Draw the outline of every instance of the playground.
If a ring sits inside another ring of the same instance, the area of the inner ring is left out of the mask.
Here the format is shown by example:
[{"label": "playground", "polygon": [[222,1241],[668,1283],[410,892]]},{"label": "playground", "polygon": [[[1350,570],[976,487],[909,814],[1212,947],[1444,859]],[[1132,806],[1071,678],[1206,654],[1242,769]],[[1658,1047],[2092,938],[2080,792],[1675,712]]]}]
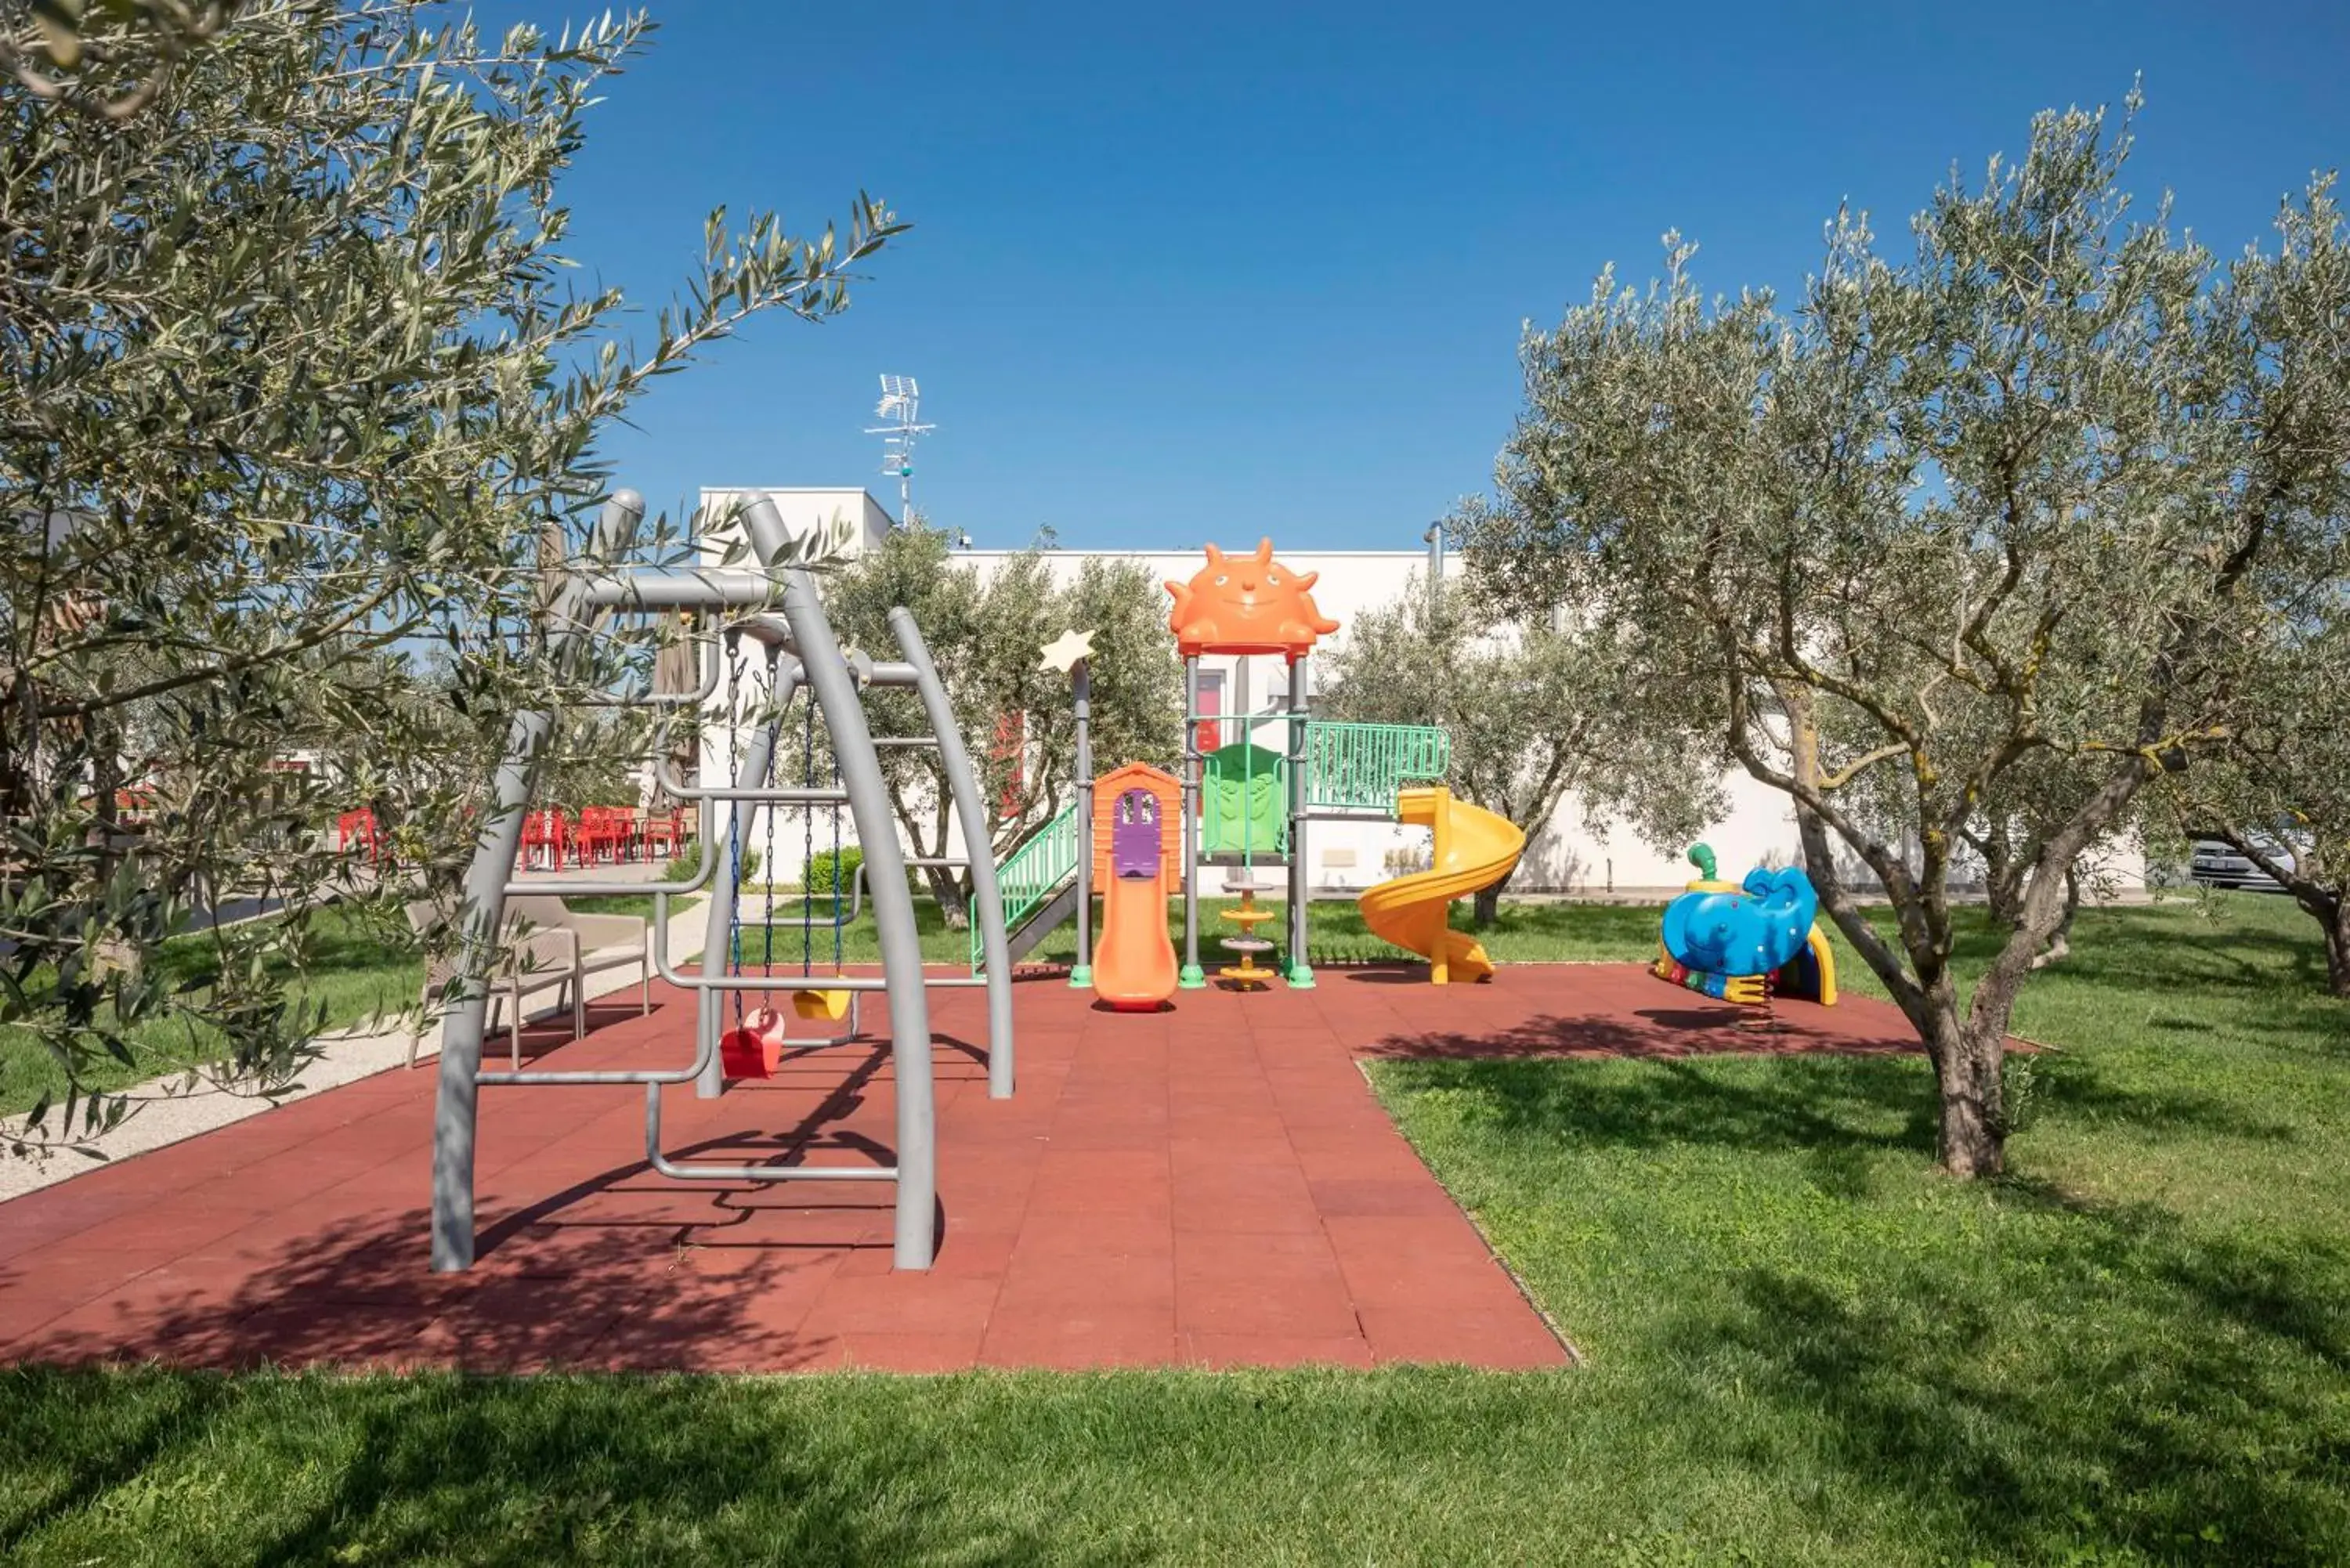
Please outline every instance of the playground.
[{"label": "playground", "polygon": [[[891,1271],[891,1205],[869,1182],[760,1189],[667,1181],[634,1156],[642,1101],[625,1087],[584,1088],[507,1108],[483,1127],[480,1252],[470,1272],[431,1275],[419,1255],[431,1162],[431,1084],[424,1074],[387,1073],[12,1202],[0,1277],[0,1351],[11,1360],[782,1371],[856,1366],[910,1372],[993,1366],[1568,1365],[1575,1324],[1548,1325],[1371,1094],[1356,1057],[1471,1059],[1566,1054],[1659,1057],[1750,1051],[1726,1009],[1686,1005],[1634,965],[1520,965],[1484,987],[1430,988],[1400,965],[1344,971],[1295,999],[1203,990],[1179,1013],[1136,1016],[1100,1010],[1054,974],[1015,987],[1024,1052],[1020,1093],[1007,1103],[986,1097],[983,1002],[952,992],[937,1011],[940,1249],[927,1273]],[[667,1138],[697,1159],[878,1166],[887,1160],[898,1106],[888,1052],[872,1044],[793,1053],[773,1077],[712,1101],[680,1101]],[[592,1071],[675,1052],[690,1023],[691,1002],[671,987],[650,1015],[599,1006],[586,1041],[544,1025],[525,1038],[534,1068]],[[1888,1007],[1819,1010],[1773,1042],[1773,1049],[1870,1054],[1903,1050],[1900,1020]]]},{"label": "playground", "polygon": [[[662,784],[703,813],[698,867],[685,885],[656,884],[644,999],[515,1035],[506,1070],[484,1066],[488,997],[452,983],[437,1074],[382,1073],[11,1204],[8,1252],[42,1261],[0,1297],[0,1345],[12,1360],[685,1370],[1459,1364],[1520,1369],[1572,1364],[1571,1326],[1548,1322],[1374,1097],[1359,1060],[1898,1052],[1912,1035],[1890,1007],[1839,1001],[1808,881],[1794,868],[1724,882],[1702,845],[1688,891],[1665,911],[1653,965],[1514,965],[1505,977],[1450,908],[1510,873],[1525,839],[1510,822],[1451,795],[1443,731],[1312,721],[1306,659],[1336,627],[1265,541],[1168,587],[1190,694],[1180,775],[1129,762],[1095,776],[1086,721],[1091,649],[1079,631],[1040,653],[1071,681],[1083,790],[999,865],[975,858],[970,972],[922,962],[901,850],[877,805],[879,749],[919,742],[939,751],[968,844],[984,842],[976,779],[918,626],[894,612],[901,664],[842,651],[772,509],[746,513],[753,549],[785,585],[782,610],[728,622],[704,660],[740,680],[745,642],[764,649],[767,685],[729,780]],[[1371,815],[1430,830],[1428,862],[1359,895],[1367,930],[1416,960],[1315,972],[1305,850],[1312,824]],[[753,811],[782,805],[828,809],[835,866],[849,815],[863,852],[853,887],[749,916],[738,888]],[[469,877],[471,963],[535,884],[509,879],[528,849],[533,715],[525,715]],[[759,604],[769,577],[640,571],[578,578],[570,614]],[[1199,659],[1211,653],[1284,660],[1286,711],[1227,725],[1198,707]],[[928,737],[872,736],[861,693],[898,685],[920,694]],[[669,959],[671,897],[713,888],[699,971]],[[791,722],[828,732],[830,768],[777,778],[780,742]],[[1066,971],[1014,971],[1043,938],[1073,922],[1076,960]],[[846,962],[843,931],[870,898],[879,965]],[[1202,905],[1203,871],[1226,902]]]},{"label": "playground", "polygon": [[0,658],[0,1564],[567,1563],[1849,1565],[2350,1563],[2350,234],[2337,179],[2350,9],[1753,14],[1148,12],[673,5],[1,0],[10,100]]}]

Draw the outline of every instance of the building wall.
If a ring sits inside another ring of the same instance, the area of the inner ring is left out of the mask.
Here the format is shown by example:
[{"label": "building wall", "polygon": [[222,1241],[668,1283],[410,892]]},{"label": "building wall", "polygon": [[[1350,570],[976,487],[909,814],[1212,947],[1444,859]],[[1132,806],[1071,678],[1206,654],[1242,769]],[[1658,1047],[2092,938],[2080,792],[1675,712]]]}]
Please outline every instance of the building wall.
[{"label": "building wall", "polygon": [[[721,488],[704,487],[700,493],[700,517],[720,517],[731,513],[739,501],[764,493],[775,505],[791,536],[796,540],[836,522],[845,525],[851,542],[838,556],[850,561],[884,538],[895,523],[879,503],[864,489],[816,487]],[[701,531],[702,553],[715,560],[742,535],[739,523],[730,521],[720,527]]]},{"label": "building wall", "polygon": [[[1584,804],[1570,794],[1543,830],[1532,835],[1513,892],[1636,893],[1677,890],[1692,874],[1678,845],[1659,850],[1622,828],[1601,834],[1586,823]],[[1277,557],[1294,571],[1321,574],[1312,592],[1323,614],[1342,623],[1327,642],[1342,641],[1350,621],[1423,582],[1430,557],[1424,550],[1281,550]],[[1428,848],[1428,830],[1373,821],[1311,824],[1307,834],[1308,875],[1318,890],[1358,890],[1388,877]],[[1792,805],[1785,795],[1733,769],[1723,776],[1729,813],[1704,833],[1724,873],[1735,877],[1759,863],[1787,864],[1801,859]],[[1285,739],[1274,715],[1287,704],[1287,670],[1279,657],[1201,659],[1203,680],[1222,679],[1227,742],[1253,729],[1255,742],[1278,751]],[[1056,582],[1073,581],[1089,555],[1137,562],[1157,580],[1188,581],[1205,563],[1200,548],[1160,551],[1052,551],[1045,557]],[[887,514],[862,491],[771,491],[788,523],[812,524],[835,513],[879,520],[866,542],[877,541],[890,524]],[[779,862],[787,878],[798,876],[806,825],[797,814],[783,814],[775,822]],[[703,778],[732,776],[723,732],[705,742]],[[2143,859],[2117,850],[2107,860],[2123,884],[2143,884]],[[974,549],[958,554],[983,573],[998,569],[1015,552]],[[813,825],[819,849],[831,844],[830,818],[819,812]],[[1229,554],[1254,547],[1253,538],[1219,540]],[[1132,759],[1097,755],[1097,772],[1105,772]],[[1244,690],[1253,724],[1242,720],[1236,700]],[[1212,889],[1221,873],[1203,867],[1202,887]],[[764,847],[764,820],[754,826],[752,844]],[[1259,879],[1280,885],[1280,869],[1261,871]],[[966,736],[976,755],[990,737]],[[949,853],[962,854],[959,836]],[[704,499],[733,493],[708,491]]]}]

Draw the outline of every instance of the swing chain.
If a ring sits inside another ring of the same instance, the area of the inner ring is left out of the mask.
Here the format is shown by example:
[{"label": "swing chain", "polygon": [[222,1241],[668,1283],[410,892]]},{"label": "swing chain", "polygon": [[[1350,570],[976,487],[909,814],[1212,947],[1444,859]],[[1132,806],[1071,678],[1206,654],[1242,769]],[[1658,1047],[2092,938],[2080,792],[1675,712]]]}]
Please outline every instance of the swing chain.
[{"label": "swing chain", "polygon": [[[803,940],[803,978],[813,973],[813,941],[812,930],[813,890],[810,862],[813,858],[813,810],[804,806],[802,813],[804,833],[801,927]],[[816,771],[815,744],[815,702],[812,691],[804,718],[803,766],[803,787],[814,788]],[[837,886],[837,858],[833,872]]]},{"label": "swing chain", "polygon": [[[743,972],[743,928],[740,895],[742,845],[737,825],[740,805],[729,807],[727,887],[732,904],[729,935],[728,975],[738,976]],[[729,777],[734,787],[740,787],[744,749],[739,720],[738,694],[743,674],[740,631],[729,628],[724,635],[728,676],[729,711]],[[743,1025],[743,992],[737,989],[732,992],[736,1027]]]}]

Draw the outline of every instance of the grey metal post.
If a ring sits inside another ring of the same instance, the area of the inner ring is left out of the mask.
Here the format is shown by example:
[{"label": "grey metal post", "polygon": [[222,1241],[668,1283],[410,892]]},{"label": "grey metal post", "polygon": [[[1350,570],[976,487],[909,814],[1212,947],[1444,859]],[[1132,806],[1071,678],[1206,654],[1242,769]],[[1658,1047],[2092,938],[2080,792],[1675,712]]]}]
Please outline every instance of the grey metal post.
[{"label": "grey metal post", "polygon": [[1071,669],[1076,736],[1076,830],[1077,856],[1076,869],[1076,958],[1068,981],[1072,989],[1084,989],[1092,986],[1093,851],[1095,842],[1093,767],[1090,736],[1090,659],[1081,657]]},{"label": "grey metal post", "polygon": [[1287,983],[1294,989],[1313,989],[1315,982],[1310,966],[1306,770],[1311,753],[1308,733],[1307,703],[1309,676],[1307,656],[1300,653],[1291,660],[1289,670],[1288,718],[1289,793],[1289,899]]},{"label": "grey metal post", "polygon": [[[834,748],[865,862],[868,866],[889,1011],[895,1075],[897,1161],[894,1263],[899,1269],[927,1270],[934,1256],[936,1196],[932,1054],[921,958],[904,860],[863,706],[808,573],[792,568],[785,577],[784,609]],[[754,547],[783,537],[781,518],[764,496],[743,510]],[[763,560],[781,552],[760,548]]]},{"label": "grey metal post", "polygon": [[488,1002],[487,977],[503,920],[505,882],[518,852],[537,755],[553,725],[549,712],[516,713],[510,725],[506,753],[493,781],[491,804],[463,882],[463,934],[450,992],[456,1001],[444,1008],[436,1092],[432,1199],[432,1269],[438,1273],[471,1268],[474,1253],[474,1163],[479,1088],[477,1082]]},{"label": "grey metal post", "polygon": [[[889,618],[892,632],[915,676],[915,686],[936,740],[964,842],[972,881],[972,918],[980,921],[989,1018],[989,1097],[1008,1098],[1014,1093],[1015,1071],[1011,962],[1002,902],[982,794],[950,701],[913,616],[901,606],[891,610]],[[877,918],[880,895],[876,889]]]},{"label": "grey metal post", "polygon": [[[440,1272],[466,1271],[474,1259],[474,1174],[481,1054],[486,1024],[490,973],[504,920],[504,887],[515,863],[539,753],[554,725],[551,712],[518,712],[511,721],[505,754],[493,780],[490,802],[463,883],[463,936],[452,984],[456,1004],[444,1010],[436,1092],[432,1199],[432,1269]],[[589,628],[588,594],[575,580],[561,588],[548,611],[546,657],[558,675],[568,670]],[[594,547],[600,553],[632,535],[645,510],[641,495],[623,488],[606,500]]]},{"label": "grey metal post", "polygon": [[1201,793],[1201,758],[1197,749],[1196,724],[1200,689],[1199,658],[1193,654],[1185,659],[1186,702],[1183,731],[1182,828],[1184,926],[1184,961],[1179,972],[1180,989],[1203,989],[1207,981],[1199,961],[1198,930],[1198,819]]},{"label": "grey metal post", "polygon": [[[700,971],[706,977],[723,974],[732,953],[732,941],[740,896],[740,848],[749,833],[753,803],[735,801],[728,816],[728,840],[721,855],[722,872],[714,880]],[[802,672],[795,659],[786,670],[780,656],[769,659],[772,717],[753,729],[736,780],[749,780],[755,788],[772,784],[773,761],[784,712],[797,690]],[[724,998],[715,992],[697,992],[697,1031],[722,1030]],[[723,1062],[712,1054],[695,1081],[697,1098],[717,1098],[724,1090]],[[764,809],[777,809],[771,802]]]}]

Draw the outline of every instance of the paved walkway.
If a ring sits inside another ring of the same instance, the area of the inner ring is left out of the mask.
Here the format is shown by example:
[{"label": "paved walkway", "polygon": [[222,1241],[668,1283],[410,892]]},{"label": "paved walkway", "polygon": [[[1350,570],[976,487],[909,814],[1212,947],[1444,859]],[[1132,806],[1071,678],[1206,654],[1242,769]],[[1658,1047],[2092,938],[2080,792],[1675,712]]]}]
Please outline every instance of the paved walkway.
[{"label": "paved walkway", "polygon": [[[1571,1356],[1370,1096],[1356,1055],[1705,1052],[1752,1048],[1723,1011],[1695,1005],[1627,966],[1508,966],[1490,986],[1430,988],[1400,970],[1327,971],[1313,992],[1184,993],[1175,1012],[1140,1016],[1101,1012],[1055,977],[1019,987],[1020,1094],[1009,1103],[986,1099],[980,992],[935,992],[942,1246],[929,1275],[890,1272],[889,1189],[856,1183],[692,1187],[654,1177],[641,1160],[641,1091],[486,1089],[479,1166],[481,1260],[469,1275],[432,1276],[424,1268],[432,1071],[385,1073],[0,1207],[0,1360],[159,1359],[194,1365],[296,1364],[783,1370],[860,1366],[911,1371],[1004,1366],[1273,1365],[1454,1361],[1495,1367],[1559,1366]],[[672,1158],[883,1164],[891,1140],[891,1075],[885,1050],[854,1045],[791,1057],[782,1075],[710,1102],[672,1095],[666,1135]],[[543,1060],[565,1066],[676,1060],[686,1051],[691,1007],[682,993],[659,992],[651,1018],[607,1005],[587,1042],[542,1030]],[[1780,1048],[1891,1051],[1908,1032],[1889,1008],[1854,1001],[1830,1012],[1790,1006]]]}]

